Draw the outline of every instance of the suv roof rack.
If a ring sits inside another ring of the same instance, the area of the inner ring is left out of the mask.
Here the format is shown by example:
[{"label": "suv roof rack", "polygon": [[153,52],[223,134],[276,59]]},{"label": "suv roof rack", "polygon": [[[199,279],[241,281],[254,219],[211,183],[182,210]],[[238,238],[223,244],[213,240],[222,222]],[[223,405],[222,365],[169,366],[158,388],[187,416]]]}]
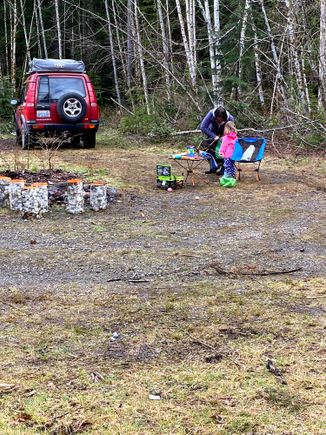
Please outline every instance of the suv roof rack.
[{"label": "suv roof rack", "polygon": [[78,61],[70,59],[42,59],[35,58],[30,62],[28,74],[36,72],[70,72],[85,73],[85,65],[83,61]]}]

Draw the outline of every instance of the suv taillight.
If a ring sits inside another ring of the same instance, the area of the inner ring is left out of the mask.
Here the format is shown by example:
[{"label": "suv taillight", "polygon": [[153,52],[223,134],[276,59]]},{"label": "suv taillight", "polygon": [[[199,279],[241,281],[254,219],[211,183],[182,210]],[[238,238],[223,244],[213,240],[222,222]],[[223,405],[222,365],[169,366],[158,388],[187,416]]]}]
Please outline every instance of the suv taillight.
[{"label": "suv taillight", "polygon": [[91,118],[89,118],[93,121],[98,121],[99,119],[99,110],[96,98],[92,84],[89,82],[87,82],[87,88],[90,100]]}]

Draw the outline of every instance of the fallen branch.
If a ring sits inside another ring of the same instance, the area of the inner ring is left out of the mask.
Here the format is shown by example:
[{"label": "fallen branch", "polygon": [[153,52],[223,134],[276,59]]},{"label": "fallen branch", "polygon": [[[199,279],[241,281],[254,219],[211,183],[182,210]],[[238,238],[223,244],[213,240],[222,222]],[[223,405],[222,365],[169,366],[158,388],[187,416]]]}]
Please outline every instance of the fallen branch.
[{"label": "fallen branch", "polygon": [[279,131],[296,128],[298,127],[298,126],[297,122],[296,124],[291,124],[286,126],[280,127],[276,127],[269,129],[259,129],[249,128],[239,129],[238,132],[243,132],[250,131],[258,133],[263,133]]},{"label": "fallen branch", "polygon": [[[241,133],[249,131],[257,133],[263,133],[279,131],[296,128],[298,127],[298,123],[294,124],[291,124],[286,126],[270,128],[271,129],[264,129],[246,128],[240,129],[237,131]],[[202,133],[202,131],[198,129],[194,129],[196,130],[190,130],[174,132],[173,131],[172,136],[180,136],[190,134],[195,134]]]},{"label": "fallen branch", "polygon": [[294,112],[292,111],[288,108],[286,108],[287,111],[297,117],[299,117],[306,121],[308,123],[314,126],[316,125],[321,128],[325,133],[326,131],[326,126],[325,128],[321,121],[316,120],[312,120],[306,116],[302,115],[304,114]]},{"label": "fallen branch", "polygon": [[113,98],[111,97],[110,99],[116,104],[123,109],[128,113],[132,115],[133,115],[135,114],[120,103]]},{"label": "fallen branch", "polygon": [[[213,346],[187,333],[184,334],[188,336],[188,337],[192,339],[193,343],[197,343],[204,347],[205,347],[215,352],[217,351],[216,347]],[[241,365],[235,361],[226,353],[221,354],[223,357],[228,359],[238,367],[241,368]]]},{"label": "fallen branch", "polygon": [[302,267],[297,268],[293,269],[277,271],[272,271],[252,272],[228,271],[215,264],[210,264],[209,267],[210,267],[217,271],[217,273],[221,274],[222,275],[232,275],[253,276],[264,276],[275,275],[292,273],[303,270],[302,269]]},{"label": "fallen branch", "polygon": [[197,129],[198,130],[191,130],[175,132],[172,133],[172,136],[176,136],[190,134],[195,134],[202,133],[202,131]]}]

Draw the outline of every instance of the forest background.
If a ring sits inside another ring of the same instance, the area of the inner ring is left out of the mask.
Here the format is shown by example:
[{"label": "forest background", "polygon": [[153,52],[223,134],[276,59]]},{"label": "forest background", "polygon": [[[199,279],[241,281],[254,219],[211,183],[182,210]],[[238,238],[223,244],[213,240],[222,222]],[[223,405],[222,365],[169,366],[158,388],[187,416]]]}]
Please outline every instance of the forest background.
[{"label": "forest background", "polygon": [[115,114],[115,121],[122,131],[162,138],[181,130],[196,130],[205,112],[221,103],[237,118],[237,127],[250,134],[281,131],[287,140],[301,147],[318,148],[326,143],[325,113],[326,109],[326,0],[118,0],[89,1],[81,0],[3,0],[0,5],[3,22],[0,32],[0,115],[2,130],[11,128],[12,109],[9,103],[10,98],[18,95],[30,61],[33,57],[44,58],[71,58],[83,60],[95,86],[105,123]]}]

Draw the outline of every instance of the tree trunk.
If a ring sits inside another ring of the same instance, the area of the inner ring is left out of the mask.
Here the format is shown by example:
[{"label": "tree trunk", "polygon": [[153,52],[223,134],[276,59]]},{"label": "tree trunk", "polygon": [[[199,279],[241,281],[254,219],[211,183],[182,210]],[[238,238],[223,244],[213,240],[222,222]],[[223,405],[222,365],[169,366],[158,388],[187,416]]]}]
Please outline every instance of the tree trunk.
[{"label": "tree trunk", "polygon": [[22,191],[26,182],[22,179],[14,179],[10,181],[9,190],[9,199],[10,209],[13,210],[18,211],[22,211]]},{"label": "tree trunk", "polygon": [[16,0],[14,0],[12,4],[11,17],[11,72],[11,85],[13,94],[15,94],[16,90],[16,50],[17,46],[16,42],[17,32],[18,19],[17,12],[17,4]]},{"label": "tree trunk", "polygon": [[219,16],[214,10],[214,30],[213,30],[209,5],[209,0],[205,0],[205,7],[201,2],[201,0],[197,0],[198,5],[201,9],[202,15],[206,24],[208,39],[209,49],[209,53],[211,70],[213,101],[214,105],[223,104],[222,92],[221,79],[221,67],[218,54],[219,52]]},{"label": "tree trunk", "polygon": [[108,2],[109,1],[105,0],[105,7],[107,19],[107,23],[110,46],[111,58],[112,62],[114,79],[116,94],[117,100],[120,107],[121,105],[121,99],[117,72],[116,61],[114,49],[112,32]]},{"label": "tree trunk", "polygon": [[186,57],[190,76],[191,85],[194,91],[196,88],[196,72],[192,50],[190,48],[189,43],[192,41],[188,41],[186,33],[184,21],[180,3],[180,0],[175,0],[176,4],[179,21],[180,28]]},{"label": "tree trunk", "polygon": [[46,42],[44,27],[43,21],[42,10],[41,6],[42,0],[37,0],[38,2],[38,7],[39,19],[40,27],[42,38],[43,47],[44,55],[45,58],[48,58],[48,54]]},{"label": "tree trunk", "polygon": [[[38,13],[38,7],[36,1],[38,0],[34,0],[33,12],[35,16],[36,31],[37,49],[37,57],[40,58],[42,57],[42,51],[40,37],[40,29]],[[32,35],[32,25],[30,28],[30,35]]]},{"label": "tree trunk", "polygon": [[318,108],[326,110],[326,0],[320,0],[320,32],[319,55],[319,78],[318,99]]},{"label": "tree trunk", "polygon": [[107,200],[107,185],[104,183],[96,182],[98,183],[91,183],[90,186],[90,206],[92,210],[96,211],[103,210],[107,208],[108,201]]},{"label": "tree trunk", "polygon": [[111,5],[113,13],[114,26],[115,30],[115,40],[116,40],[119,57],[122,67],[123,77],[124,75],[125,80],[127,80],[127,74],[126,63],[124,55],[124,49],[123,51],[120,35],[119,29],[118,20],[116,9],[115,2],[116,1],[112,0]]},{"label": "tree trunk", "polygon": [[164,20],[161,0],[157,0],[157,4],[158,16],[161,33],[162,39],[163,61],[162,60],[164,67],[164,75],[165,79],[167,96],[169,102],[171,99],[171,89],[170,76],[168,72],[169,68],[169,62],[168,64],[169,54],[169,49]]},{"label": "tree trunk", "polygon": [[9,188],[11,180],[11,178],[9,177],[4,176],[0,176],[0,207],[3,207],[8,205],[9,203]]},{"label": "tree trunk", "polygon": [[264,3],[264,0],[259,0],[263,14],[268,36],[271,46],[272,53],[274,61],[274,66],[276,70],[275,85],[275,89],[277,89],[286,107],[287,107],[287,100],[285,90],[283,84],[285,81],[283,76],[281,72],[279,56],[278,57],[277,50],[275,44],[274,39],[269,22]]},{"label": "tree trunk", "polygon": [[166,11],[166,24],[168,33],[167,37],[168,39],[169,57],[168,55],[169,68],[172,73],[174,73],[173,57],[172,38],[171,30],[170,17],[169,0],[166,0],[165,13]]},{"label": "tree trunk", "polygon": [[251,1],[250,3],[250,7],[251,25],[254,37],[254,50],[255,70],[256,80],[257,82],[258,94],[261,107],[264,107],[265,103],[264,92],[263,93],[262,80],[262,74],[261,63],[259,53],[258,41],[257,32],[252,13],[251,5]]},{"label": "tree trunk", "polygon": [[[242,58],[244,50],[245,44],[245,35],[247,26],[248,16],[249,7],[250,5],[249,0],[245,0],[245,4],[242,21],[240,36],[239,47],[238,73],[239,81],[240,82],[241,82],[242,76]],[[241,96],[241,85],[240,83],[237,87],[237,94],[238,100]]]},{"label": "tree trunk", "polygon": [[[193,68],[195,77],[195,81],[196,81],[197,69],[197,46],[196,33],[195,10],[195,4],[194,0],[185,0],[186,2],[186,18],[188,33],[189,48],[191,52],[193,64]],[[196,88],[193,89],[196,91]]]},{"label": "tree trunk", "polygon": [[287,27],[290,45],[290,58],[294,65],[294,71],[296,79],[296,82],[299,93],[299,105],[304,105],[305,101],[305,94],[303,84],[302,74],[298,51],[297,48],[298,46],[295,35],[296,33],[295,24],[295,20],[294,5],[291,0],[284,0],[287,8]]},{"label": "tree trunk", "polygon": [[61,31],[60,22],[59,7],[58,0],[54,0],[55,6],[56,24],[57,29],[58,45],[58,55],[59,59],[62,59],[62,48]]},{"label": "tree trunk", "polygon": [[133,4],[133,0],[128,0],[127,8],[127,65],[127,84],[129,91],[131,88],[131,84],[133,67],[134,57],[134,41],[133,37],[134,33],[134,17]]},{"label": "tree trunk", "polygon": [[72,180],[68,180],[67,195],[67,204],[66,209],[69,213],[76,214],[84,212],[84,193],[83,184],[82,180],[78,179],[70,179]]},{"label": "tree trunk", "polygon": [[148,91],[147,82],[147,78],[145,68],[143,52],[143,49],[141,41],[140,30],[138,16],[138,9],[137,0],[134,0],[134,12],[135,26],[137,42],[138,58],[142,79],[143,89],[147,114],[150,114],[150,109]]},{"label": "tree trunk", "polygon": [[[6,70],[4,73],[4,75],[9,75],[9,69],[10,71],[9,62],[9,53],[8,46],[9,48],[8,42],[8,38],[7,19],[7,14],[6,1],[4,1],[4,23],[5,41],[5,58]],[[9,15],[10,17],[10,12]]]},{"label": "tree trunk", "polygon": [[[25,12],[23,2],[23,0],[20,0],[20,4],[22,20],[24,36],[25,40],[26,48],[26,53],[28,64],[31,60],[30,48],[30,44],[29,37],[27,36],[26,23],[25,16]],[[31,21],[32,23],[32,20]]]}]

